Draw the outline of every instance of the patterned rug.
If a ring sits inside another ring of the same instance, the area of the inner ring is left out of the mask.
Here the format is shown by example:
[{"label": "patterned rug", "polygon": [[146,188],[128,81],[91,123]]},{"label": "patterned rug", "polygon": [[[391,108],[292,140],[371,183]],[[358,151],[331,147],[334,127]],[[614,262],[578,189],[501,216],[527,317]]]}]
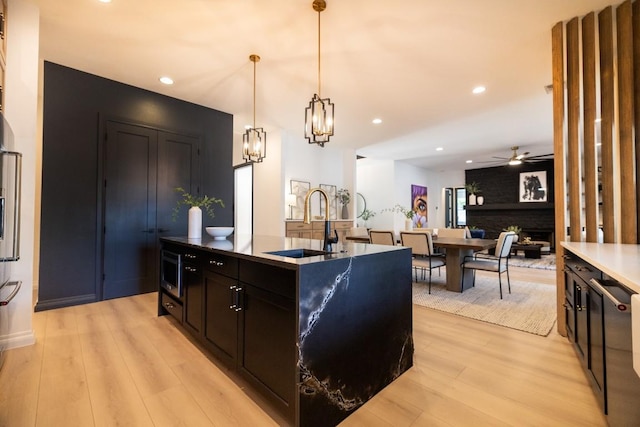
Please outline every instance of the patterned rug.
[{"label": "patterned rug", "polygon": [[553,252],[552,254],[542,255],[540,259],[532,259],[526,258],[522,255],[512,256],[509,259],[509,266],[532,268],[538,269],[555,270],[556,268],[556,256]]},{"label": "patterned rug", "polygon": [[428,282],[422,281],[413,283],[413,303],[422,306],[518,330],[547,337],[556,322],[556,290],[554,286],[511,280],[511,295],[507,291],[506,276],[503,285],[503,300],[500,299],[497,277],[484,277],[478,276],[474,287],[461,293],[447,291],[444,284],[445,270],[439,278],[436,272],[433,278],[431,294],[428,294]]}]

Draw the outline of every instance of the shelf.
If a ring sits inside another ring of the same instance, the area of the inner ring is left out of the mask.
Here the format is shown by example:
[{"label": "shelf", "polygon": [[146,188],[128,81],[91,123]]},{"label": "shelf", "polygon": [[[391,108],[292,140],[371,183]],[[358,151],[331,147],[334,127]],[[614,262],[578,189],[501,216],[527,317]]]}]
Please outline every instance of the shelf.
[{"label": "shelf", "polygon": [[495,204],[473,205],[467,205],[465,210],[472,211],[504,210],[554,210],[554,204],[547,202],[523,202],[521,203],[507,203]]}]

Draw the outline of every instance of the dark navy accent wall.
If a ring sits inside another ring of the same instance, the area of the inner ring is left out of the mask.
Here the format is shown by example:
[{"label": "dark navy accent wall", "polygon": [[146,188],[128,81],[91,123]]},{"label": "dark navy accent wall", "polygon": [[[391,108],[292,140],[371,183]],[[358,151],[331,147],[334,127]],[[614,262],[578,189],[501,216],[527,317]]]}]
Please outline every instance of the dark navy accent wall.
[{"label": "dark navy accent wall", "polygon": [[[502,166],[469,170],[465,170],[465,183],[475,182],[479,184],[484,201],[482,206],[467,206],[467,225],[485,229],[487,238],[497,238],[502,229],[510,225],[518,225],[525,231],[524,235],[529,235],[535,240],[552,240],[555,227],[554,206],[554,174],[553,159],[532,163],[526,163],[516,166]],[[519,202],[520,186],[520,173],[546,170],[547,180],[547,202]]]},{"label": "dark navy accent wall", "polygon": [[228,225],[233,223],[232,115],[96,76],[49,62],[44,63],[43,142],[39,294],[39,307],[44,308],[95,301],[101,285],[98,275],[100,271],[98,228],[101,224],[99,181],[101,177],[100,152],[103,122],[106,118],[117,119],[134,124],[146,125],[166,131],[201,137],[200,173],[201,193],[223,198],[228,208],[216,210],[215,225]]}]

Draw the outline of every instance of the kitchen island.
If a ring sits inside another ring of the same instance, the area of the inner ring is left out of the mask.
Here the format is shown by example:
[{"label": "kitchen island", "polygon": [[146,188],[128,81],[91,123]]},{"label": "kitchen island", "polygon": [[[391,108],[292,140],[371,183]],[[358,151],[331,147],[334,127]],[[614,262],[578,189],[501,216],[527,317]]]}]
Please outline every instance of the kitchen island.
[{"label": "kitchen island", "polygon": [[409,248],[349,243],[337,245],[331,253],[322,253],[322,240],[240,235],[221,241],[205,239],[161,238],[163,256],[158,311],[159,315],[170,314],[209,351],[219,360],[237,372],[293,426],[321,426],[336,425],[413,365],[411,274],[411,252]]}]

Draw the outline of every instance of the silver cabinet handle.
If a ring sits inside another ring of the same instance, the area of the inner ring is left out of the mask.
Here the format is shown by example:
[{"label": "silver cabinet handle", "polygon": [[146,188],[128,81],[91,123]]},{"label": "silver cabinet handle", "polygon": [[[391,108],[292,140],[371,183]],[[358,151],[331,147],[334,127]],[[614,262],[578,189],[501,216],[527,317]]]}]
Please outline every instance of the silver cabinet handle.
[{"label": "silver cabinet handle", "polygon": [[620,312],[627,313],[631,313],[631,308],[630,304],[622,303],[613,295],[596,279],[592,278],[590,282],[594,287],[594,288],[603,293],[603,294],[616,308]]},{"label": "silver cabinet handle", "polygon": [[165,307],[169,309],[171,309],[175,308],[175,304],[171,303],[172,302],[168,302],[164,304]]},{"label": "silver cabinet handle", "polygon": [[185,258],[194,259],[196,258],[196,255],[185,253],[184,256]]},{"label": "silver cabinet handle", "polygon": [[224,266],[224,263],[220,261],[212,260],[209,261],[210,265],[220,266]]}]

